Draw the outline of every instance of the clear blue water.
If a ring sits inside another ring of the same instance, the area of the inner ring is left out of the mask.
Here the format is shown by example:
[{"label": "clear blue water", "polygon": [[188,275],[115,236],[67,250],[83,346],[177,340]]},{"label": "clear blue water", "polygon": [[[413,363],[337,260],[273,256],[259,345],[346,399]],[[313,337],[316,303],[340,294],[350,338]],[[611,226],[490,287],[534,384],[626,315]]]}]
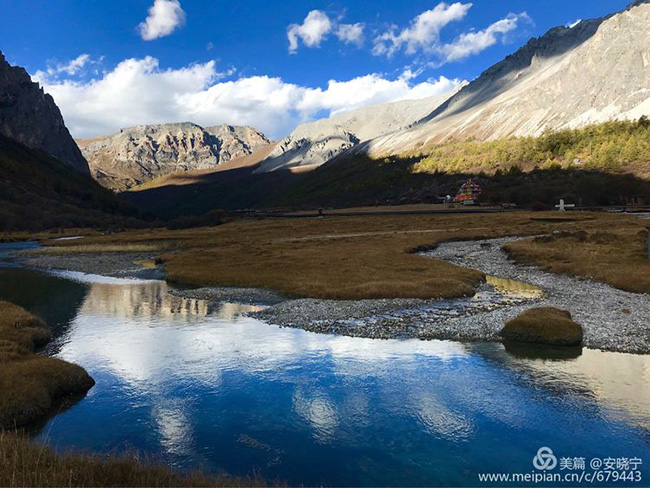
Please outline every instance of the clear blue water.
[{"label": "clear blue water", "polygon": [[60,449],[77,448],[106,454],[136,449],[181,470],[201,469],[238,475],[257,473],[268,479],[281,479],[291,484],[363,486],[448,485],[479,486],[478,472],[532,472],[532,458],[541,446],[550,446],[558,457],[640,457],[645,461],[641,471],[647,486],[650,476],[650,361],[649,357],[585,350],[566,360],[534,359],[527,350],[509,351],[500,344],[463,344],[449,341],[375,340],[323,335],[275,327],[241,315],[252,307],[232,304],[210,307],[205,302],[171,297],[164,282],[103,279],[71,274],[56,276],[16,267],[0,269],[0,298],[13,300],[48,319],[57,338],[44,352],[83,365],[98,383],[85,398],[35,429],[34,435]]}]

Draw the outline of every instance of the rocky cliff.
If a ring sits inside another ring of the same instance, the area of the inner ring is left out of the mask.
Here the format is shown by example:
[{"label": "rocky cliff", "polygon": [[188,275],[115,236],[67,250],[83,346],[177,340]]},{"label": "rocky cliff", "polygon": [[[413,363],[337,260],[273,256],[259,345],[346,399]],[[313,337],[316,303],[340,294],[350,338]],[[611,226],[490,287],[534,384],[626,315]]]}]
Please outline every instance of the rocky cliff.
[{"label": "rocky cliff", "polygon": [[178,172],[213,168],[220,164],[241,156],[246,156],[271,142],[263,134],[249,127],[236,127],[225,125],[204,128],[192,123],[177,123],[158,125],[144,125],[121,130],[120,132],[106,137],[77,141],[89,163],[93,177],[104,186],[119,191],[125,190],[163,175]]},{"label": "rocky cliff", "polygon": [[650,5],[647,0],[638,0],[623,11],[600,19],[584,20],[571,27],[559,27],[552,29],[542,37],[533,39],[515,53],[487,70],[478,78],[412,127],[373,140],[364,147],[372,156],[405,153],[450,138],[461,139],[471,137],[487,140],[511,136],[539,136],[546,130],[557,130],[580,127],[613,119],[636,119],[643,115],[650,115],[650,37],[647,33],[650,25]]},{"label": "rocky cliff", "polygon": [[66,127],[62,116],[52,97],[44,92],[38,83],[33,82],[28,74],[23,68],[11,66],[0,51],[0,134],[19,142],[30,148],[41,150],[56,158],[63,163],[83,173],[89,174],[88,165]]}]

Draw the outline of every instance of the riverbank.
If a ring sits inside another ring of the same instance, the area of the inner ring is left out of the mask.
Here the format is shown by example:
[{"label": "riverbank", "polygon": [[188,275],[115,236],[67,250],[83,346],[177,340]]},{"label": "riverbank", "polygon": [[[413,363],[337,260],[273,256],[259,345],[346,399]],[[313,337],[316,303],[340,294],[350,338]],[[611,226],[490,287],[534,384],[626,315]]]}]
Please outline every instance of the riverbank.
[{"label": "riverbank", "polygon": [[[621,214],[547,213],[516,213],[497,215],[339,217],[328,219],[239,221],[218,227],[178,231],[152,230],[90,237],[73,241],[50,241],[55,247],[28,254],[27,264],[48,268],[61,268],[111,276],[140,276],[143,262],[163,262],[167,280],[182,287],[173,294],[216,302],[232,301],[273,305],[254,317],[280,326],[300,328],[311,331],[383,339],[408,337],[470,341],[498,341],[504,323],[525,309],[537,306],[552,306],[569,310],[586,327],[585,346],[604,350],[647,353],[650,349],[647,330],[643,327],[648,296],[625,292],[606,285],[509,263],[500,246],[517,247],[522,241],[504,236],[515,234],[563,236],[579,233],[597,235],[603,227],[619,236],[638,235],[645,228],[643,220]],[[646,263],[639,264],[636,254],[641,243],[634,240],[634,250],[617,254],[618,266],[602,266],[601,280],[605,281],[616,272],[636,276]],[[537,285],[545,294],[544,298],[503,292],[483,280],[486,275]],[[584,273],[585,256],[573,255],[571,246],[557,247],[548,264],[561,263],[567,272]],[[611,246],[591,246],[587,257],[592,266],[611,260]]]},{"label": "riverbank", "polygon": [[24,436],[0,431],[0,485],[4,487],[58,487],[62,486],[99,487],[109,486],[138,487],[152,486],[159,487],[231,487],[268,486],[265,481],[258,477],[239,478],[223,475],[210,477],[200,473],[194,473],[186,476],[176,473],[167,467],[135,456],[104,457],[87,454],[71,453],[60,455],[47,447],[30,441]]},{"label": "riverbank", "polygon": [[159,273],[154,273],[156,255],[151,253],[131,252],[86,253],[82,252],[68,254],[64,253],[40,252],[28,252],[19,255],[19,259],[28,266],[39,268],[72,271],[117,278],[135,278],[139,277],[146,278],[165,278],[161,269]]},{"label": "riverbank", "polygon": [[35,350],[50,341],[50,333],[43,321],[21,308],[8,302],[0,301],[0,390],[0,429],[21,427],[40,419],[49,414],[57,403],[75,395],[83,395],[94,385],[94,381],[82,367],[57,359],[35,355]]}]

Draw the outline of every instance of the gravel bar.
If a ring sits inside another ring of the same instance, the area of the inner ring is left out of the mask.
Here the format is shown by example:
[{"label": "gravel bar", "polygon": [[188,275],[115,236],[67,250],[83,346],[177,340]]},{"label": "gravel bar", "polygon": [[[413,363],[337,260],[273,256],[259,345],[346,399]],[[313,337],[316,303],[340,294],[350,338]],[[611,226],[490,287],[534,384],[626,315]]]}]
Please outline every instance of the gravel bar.
[{"label": "gravel bar", "polygon": [[255,288],[243,288],[227,287],[219,288],[205,287],[194,289],[172,289],[168,292],[175,296],[192,299],[205,300],[211,303],[221,303],[226,302],[233,303],[263,305],[274,305],[282,302],[287,299],[275,291]]},{"label": "gravel bar", "polygon": [[445,300],[377,300],[343,301],[304,299],[286,301],[251,315],[267,322],[281,326],[299,328],[315,332],[384,339],[396,338],[445,339],[467,341],[498,341],[500,331],[506,321],[531,307],[552,306],[568,310],[584,329],[584,345],[590,348],[633,353],[648,353],[650,349],[650,296],[622,291],[603,284],[584,279],[548,273],[534,267],[517,265],[509,261],[501,246],[518,238],[488,240],[446,243],[424,255],[483,271],[487,275],[519,281],[537,286],[544,291],[544,298],[519,298],[506,295],[488,284],[481,285],[473,297]]},{"label": "gravel bar", "polygon": [[164,274],[161,267],[145,269],[139,262],[155,260],[155,255],[140,253],[72,253],[70,254],[42,254],[21,258],[20,262],[25,265],[39,268],[65,270],[112,277],[121,278],[164,279]]}]

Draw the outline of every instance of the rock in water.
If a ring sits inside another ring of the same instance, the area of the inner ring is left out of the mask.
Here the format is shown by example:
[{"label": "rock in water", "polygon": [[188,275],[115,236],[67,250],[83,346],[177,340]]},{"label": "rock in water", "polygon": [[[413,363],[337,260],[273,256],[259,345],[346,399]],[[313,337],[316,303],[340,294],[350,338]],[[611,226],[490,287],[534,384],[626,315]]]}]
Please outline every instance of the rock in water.
[{"label": "rock in water", "polygon": [[509,341],[544,344],[558,346],[578,346],[582,344],[583,332],[581,326],[572,320],[570,312],[551,307],[528,309],[515,318],[507,322],[501,333],[504,340]]},{"label": "rock in water", "polygon": [[271,142],[266,136],[252,128],[224,125],[205,128],[188,122],[157,125],[143,125],[125,129],[111,136],[77,141],[89,163],[93,177],[102,185],[111,189],[121,191],[170,173],[213,168],[220,164],[242,156],[246,156]]},{"label": "rock in water", "polygon": [[88,165],[65,125],[62,115],[51,96],[45,93],[38,83],[32,81],[29,75],[23,68],[11,66],[0,51],[0,134],[19,142],[33,149],[38,149],[53,156],[65,164],[85,174],[89,174]]}]

